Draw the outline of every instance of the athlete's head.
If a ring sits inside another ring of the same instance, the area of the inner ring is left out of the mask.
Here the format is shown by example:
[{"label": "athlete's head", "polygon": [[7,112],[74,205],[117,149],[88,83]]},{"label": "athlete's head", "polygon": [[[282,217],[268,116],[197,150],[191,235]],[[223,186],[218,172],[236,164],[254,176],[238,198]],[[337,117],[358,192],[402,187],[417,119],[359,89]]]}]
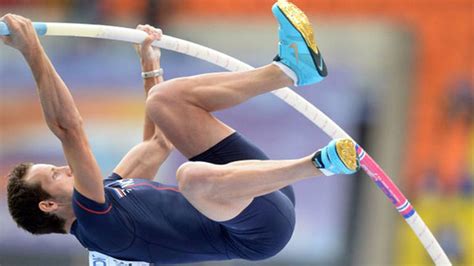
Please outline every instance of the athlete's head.
[{"label": "athlete's head", "polygon": [[23,163],[16,166],[10,173],[7,189],[8,197],[8,206],[11,214],[18,226],[33,234],[63,233],[67,233],[64,228],[66,220],[63,218],[72,215],[72,211],[71,202],[73,190],[73,176],[68,166],[58,167],[54,165]]}]

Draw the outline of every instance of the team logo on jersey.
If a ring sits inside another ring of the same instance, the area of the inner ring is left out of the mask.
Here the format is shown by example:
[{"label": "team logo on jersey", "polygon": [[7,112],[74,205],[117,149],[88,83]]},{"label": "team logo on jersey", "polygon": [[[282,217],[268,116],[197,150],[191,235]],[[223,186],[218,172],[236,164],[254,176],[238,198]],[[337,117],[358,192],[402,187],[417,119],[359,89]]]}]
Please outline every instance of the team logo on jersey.
[{"label": "team logo on jersey", "polygon": [[117,188],[113,188],[113,190],[117,195],[120,198],[122,198],[128,195],[126,194],[130,192],[129,191],[122,189]]},{"label": "team logo on jersey", "polygon": [[119,186],[124,189],[126,189],[126,188],[135,184],[133,179],[121,179],[123,180],[119,180],[116,182],[114,184]]},{"label": "team logo on jersey", "polygon": [[127,196],[127,194],[131,192],[131,189],[126,188],[135,184],[133,179],[121,179],[123,180],[119,180],[108,185],[108,186],[112,188],[119,198],[123,198],[123,197]]}]

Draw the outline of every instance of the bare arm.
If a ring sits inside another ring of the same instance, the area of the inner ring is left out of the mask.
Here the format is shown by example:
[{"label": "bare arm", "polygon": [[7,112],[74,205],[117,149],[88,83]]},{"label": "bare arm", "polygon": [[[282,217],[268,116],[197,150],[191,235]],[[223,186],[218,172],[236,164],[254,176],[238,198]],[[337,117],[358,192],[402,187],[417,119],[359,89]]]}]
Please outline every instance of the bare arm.
[{"label": "bare arm", "polygon": [[74,184],[76,189],[85,196],[100,203],[105,202],[104,191],[99,167],[92,153],[86,136],[82,126],[82,119],[76,107],[70,92],[54,68],[40,43],[30,20],[19,16],[9,14],[2,18],[8,25],[12,34],[10,37],[2,37],[2,40],[7,44],[19,50],[22,54],[30,67],[37,85],[37,89],[46,123],[50,129],[61,141],[66,158],[74,174]]},{"label": "bare arm", "polygon": [[[115,169],[114,172],[125,178],[143,178],[152,180],[155,176],[160,166],[166,159],[172,150],[173,146],[163,134],[159,127],[153,123],[149,117],[145,114],[143,137],[143,142],[137,145],[128,152]],[[153,50],[151,43],[155,40],[161,38],[161,32],[149,26],[144,26],[140,25],[136,28],[143,30],[149,34],[148,38],[137,49],[141,62],[142,71],[146,72],[160,69],[160,55],[159,50]],[[144,83],[145,95],[148,95],[149,90],[155,85],[163,81],[163,77],[144,78]]]},{"label": "bare arm", "polygon": [[[145,26],[139,25],[137,28],[141,30],[145,30],[150,34],[143,44],[136,47],[137,52],[140,58],[141,64],[141,68],[143,72],[147,72],[160,69],[161,67],[160,61],[161,53],[158,47],[155,49],[151,47],[151,43],[156,39],[160,39],[162,34],[161,31],[151,31],[155,30],[149,26]],[[156,125],[152,121],[145,113],[144,126],[143,137],[143,141],[149,140],[154,136],[156,131],[158,139],[167,140]],[[145,99],[148,95],[148,94],[152,87],[161,82],[163,82],[163,76],[147,78],[143,79],[144,85]]]}]

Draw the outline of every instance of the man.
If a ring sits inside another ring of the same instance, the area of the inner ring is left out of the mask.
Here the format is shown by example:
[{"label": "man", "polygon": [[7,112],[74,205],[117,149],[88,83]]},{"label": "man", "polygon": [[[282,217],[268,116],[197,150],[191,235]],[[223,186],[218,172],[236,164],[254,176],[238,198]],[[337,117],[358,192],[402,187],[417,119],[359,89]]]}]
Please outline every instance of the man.
[{"label": "man", "polygon": [[[160,38],[161,32],[149,26],[138,26],[149,35],[138,49],[141,59],[147,97],[144,141],[132,149],[123,159],[109,178],[103,179],[82,127],[81,117],[67,88],[54,69],[42,48],[29,20],[15,15],[6,15],[2,19],[10,28],[11,36],[2,38],[4,42],[20,51],[28,63],[35,78],[46,122],[53,133],[60,139],[69,166],[61,167],[42,164],[20,164],[11,172],[8,188],[8,200],[10,212],[19,226],[34,234],[71,232],[86,248],[120,259],[164,263],[180,263],[240,258],[250,260],[261,260],[275,255],[287,244],[293,232],[295,223],[293,183],[312,176],[354,173],[359,167],[354,144],[351,140],[337,140],[315,153],[299,159],[272,161],[260,150],[228,126],[214,117],[211,112],[231,107],[260,94],[293,84],[304,85],[320,81],[326,74],[326,68],[314,41],[312,29],[305,15],[289,2],[279,1],[272,9],[280,25],[280,52],[274,63],[251,71],[201,75],[162,82],[158,55],[152,50],[151,43]],[[151,181],[159,167],[169,154],[172,145],[191,160],[177,169],[178,188]]]}]

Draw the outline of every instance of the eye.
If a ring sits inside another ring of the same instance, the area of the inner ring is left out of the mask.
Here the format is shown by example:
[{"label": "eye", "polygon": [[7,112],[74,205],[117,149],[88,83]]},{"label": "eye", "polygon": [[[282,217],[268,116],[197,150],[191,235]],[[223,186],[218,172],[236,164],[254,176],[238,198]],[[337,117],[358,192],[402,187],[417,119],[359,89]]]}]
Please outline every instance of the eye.
[{"label": "eye", "polygon": [[56,178],[60,175],[58,173],[54,173],[52,177],[54,179],[58,179]]}]

